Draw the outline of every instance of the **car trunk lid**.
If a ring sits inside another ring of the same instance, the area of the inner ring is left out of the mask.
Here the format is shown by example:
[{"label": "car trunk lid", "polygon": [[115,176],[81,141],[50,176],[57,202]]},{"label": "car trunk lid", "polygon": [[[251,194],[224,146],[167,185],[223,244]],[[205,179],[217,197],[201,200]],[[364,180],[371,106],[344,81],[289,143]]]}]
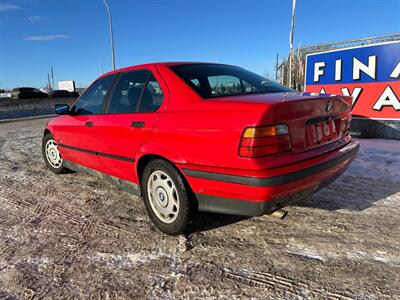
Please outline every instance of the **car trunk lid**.
[{"label": "car trunk lid", "polygon": [[264,113],[255,125],[266,125],[270,124],[272,119],[273,124],[285,124],[289,127],[291,147],[291,151],[295,153],[309,150],[323,146],[334,142],[344,137],[347,133],[351,118],[351,105],[352,101],[351,97],[325,94],[307,93],[274,93],[270,94],[257,94],[228,97],[219,100],[224,100],[252,103],[265,104],[266,108]]}]

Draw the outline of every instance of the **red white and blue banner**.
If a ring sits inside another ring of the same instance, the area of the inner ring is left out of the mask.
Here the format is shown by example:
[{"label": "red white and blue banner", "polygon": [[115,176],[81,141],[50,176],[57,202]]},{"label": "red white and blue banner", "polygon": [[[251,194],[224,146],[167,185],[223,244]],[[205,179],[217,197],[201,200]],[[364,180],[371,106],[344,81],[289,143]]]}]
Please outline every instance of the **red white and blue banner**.
[{"label": "red white and blue banner", "polygon": [[379,44],[359,46],[345,49],[322,52],[307,55],[306,59],[305,92],[322,93],[351,96],[353,97],[353,118],[360,118],[378,119],[389,120],[400,120],[400,41]]}]

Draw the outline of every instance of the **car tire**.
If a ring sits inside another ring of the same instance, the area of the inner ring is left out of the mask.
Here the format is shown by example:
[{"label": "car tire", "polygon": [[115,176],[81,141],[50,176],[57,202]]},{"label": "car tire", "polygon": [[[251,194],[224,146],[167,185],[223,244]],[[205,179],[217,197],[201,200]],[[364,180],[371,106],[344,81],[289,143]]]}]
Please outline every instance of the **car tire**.
[{"label": "car tire", "polygon": [[69,170],[68,169],[64,167],[64,161],[61,156],[60,152],[58,150],[57,144],[52,134],[48,133],[46,134],[45,134],[42,140],[42,155],[47,167],[54,173],[59,174],[65,173]]},{"label": "car tire", "polygon": [[145,205],[148,215],[158,229],[164,233],[171,235],[177,235],[185,233],[191,220],[195,209],[193,203],[190,189],[187,185],[184,178],[172,164],[162,159],[154,159],[147,164],[142,175],[141,186]]}]

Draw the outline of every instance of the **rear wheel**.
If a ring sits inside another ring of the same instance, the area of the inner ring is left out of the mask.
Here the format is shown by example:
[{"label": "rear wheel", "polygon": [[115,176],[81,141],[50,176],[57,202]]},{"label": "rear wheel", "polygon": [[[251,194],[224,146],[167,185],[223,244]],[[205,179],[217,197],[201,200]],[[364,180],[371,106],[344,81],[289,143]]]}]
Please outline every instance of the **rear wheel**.
[{"label": "rear wheel", "polygon": [[42,142],[42,154],[46,164],[49,169],[53,172],[57,174],[65,173],[67,170],[64,166],[64,162],[62,157],[58,149],[57,143],[53,137],[49,132],[48,134],[47,134],[43,137]]},{"label": "rear wheel", "polygon": [[167,234],[174,235],[181,234],[185,232],[190,221],[193,209],[190,199],[190,192],[186,186],[183,178],[176,168],[167,161],[160,159],[155,159],[148,163],[144,170],[141,182],[142,191],[147,213],[155,225],[163,232]]}]

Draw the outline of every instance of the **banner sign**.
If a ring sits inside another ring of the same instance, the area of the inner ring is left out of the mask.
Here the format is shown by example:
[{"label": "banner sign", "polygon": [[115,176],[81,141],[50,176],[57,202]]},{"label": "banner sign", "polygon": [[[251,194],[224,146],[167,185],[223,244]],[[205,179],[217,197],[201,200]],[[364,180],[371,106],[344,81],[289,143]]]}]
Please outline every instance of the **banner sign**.
[{"label": "banner sign", "polygon": [[69,81],[60,81],[58,82],[58,86],[59,90],[66,90],[70,92],[74,92],[75,90],[75,82],[71,80],[67,80]]},{"label": "banner sign", "polygon": [[353,96],[353,118],[360,118],[378,119],[389,120],[400,120],[400,41],[377,44],[360,46],[338,50],[309,54],[306,58],[305,92],[334,94],[349,96]]}]

